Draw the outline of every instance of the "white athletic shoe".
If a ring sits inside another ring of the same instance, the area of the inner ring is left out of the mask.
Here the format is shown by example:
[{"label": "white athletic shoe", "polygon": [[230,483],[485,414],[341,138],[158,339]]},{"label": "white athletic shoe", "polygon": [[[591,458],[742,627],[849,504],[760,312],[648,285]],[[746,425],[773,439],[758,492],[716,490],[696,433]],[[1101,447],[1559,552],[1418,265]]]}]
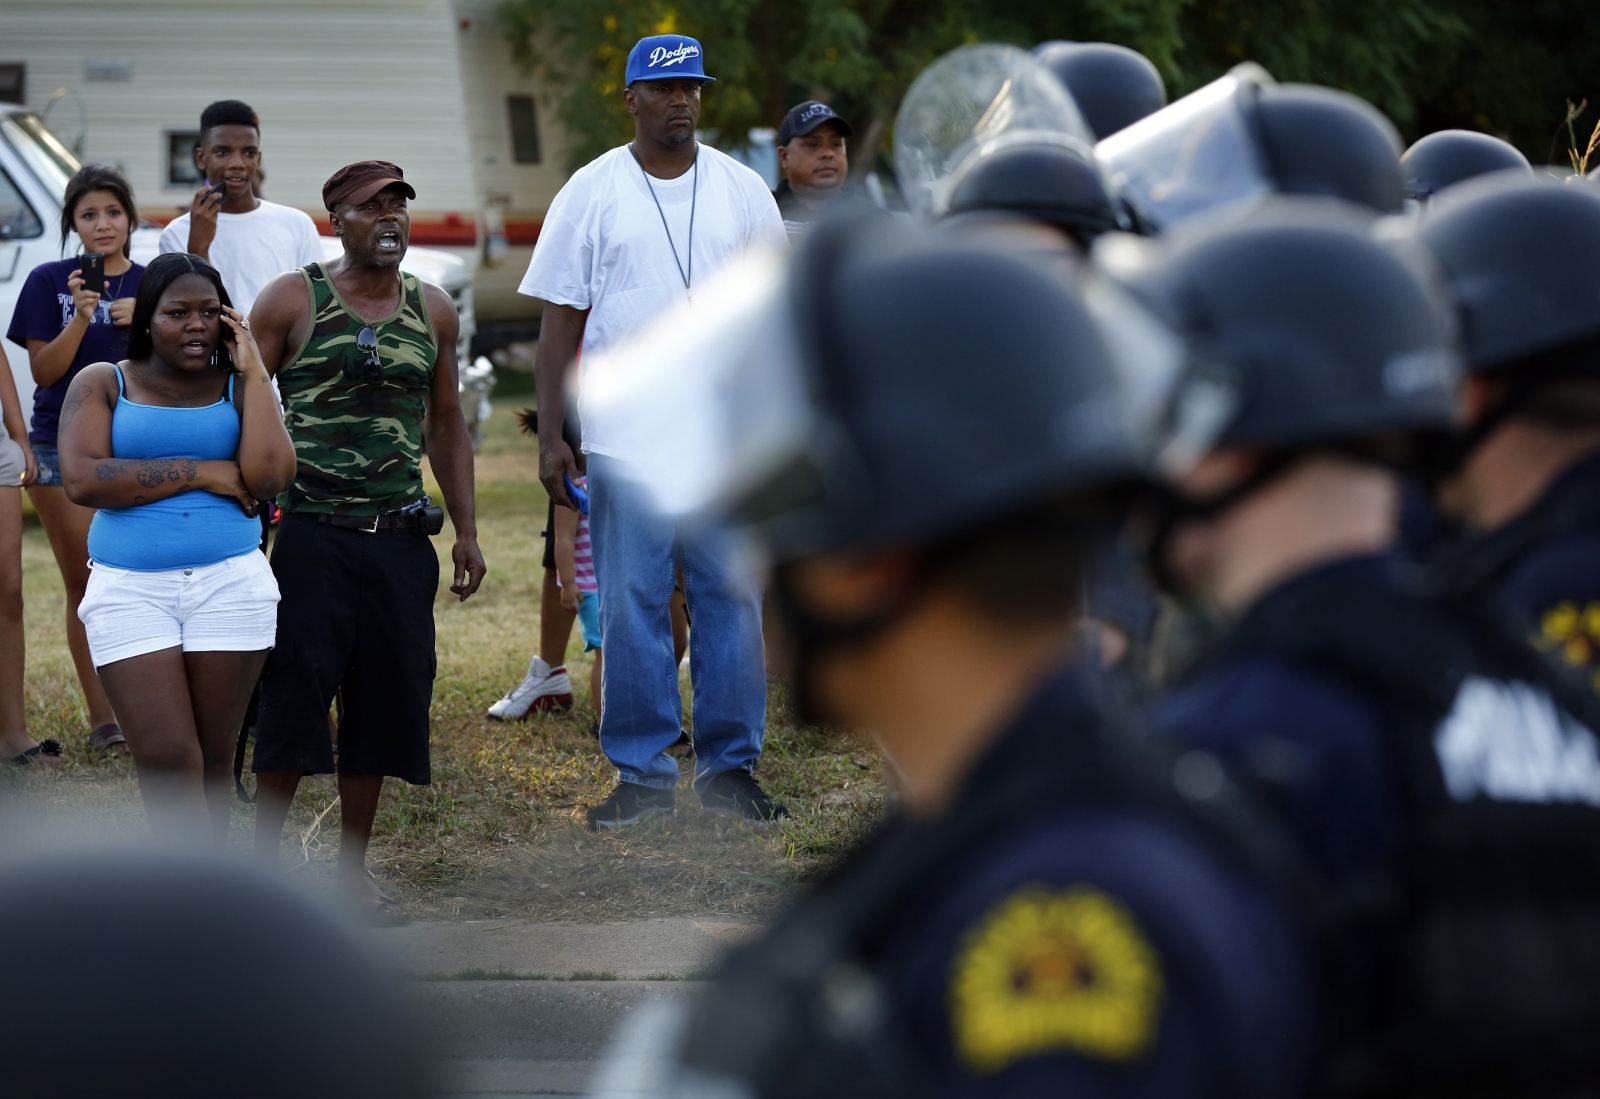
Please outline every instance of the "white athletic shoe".
[{"label": "white athletic shoe", "polygon": [[573,704],[571,680],[564,666],[552,667],[535,655],[522,681],[488,709],[487,716],[493,720],[512,721],[525,720],[534,713],[555,710],[569,710]]}]

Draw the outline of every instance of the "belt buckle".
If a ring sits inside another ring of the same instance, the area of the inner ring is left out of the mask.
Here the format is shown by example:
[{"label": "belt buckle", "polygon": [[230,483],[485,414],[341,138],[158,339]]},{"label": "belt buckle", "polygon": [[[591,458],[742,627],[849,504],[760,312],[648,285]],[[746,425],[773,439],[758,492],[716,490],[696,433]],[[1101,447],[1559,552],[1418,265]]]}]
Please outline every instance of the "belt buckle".
[{"label": "belt buckle", "polygon": [[363,526],[352,528],[358,532],[372,534],[377,532],[381,515],[374,515],[371,520],[371,526]]}]

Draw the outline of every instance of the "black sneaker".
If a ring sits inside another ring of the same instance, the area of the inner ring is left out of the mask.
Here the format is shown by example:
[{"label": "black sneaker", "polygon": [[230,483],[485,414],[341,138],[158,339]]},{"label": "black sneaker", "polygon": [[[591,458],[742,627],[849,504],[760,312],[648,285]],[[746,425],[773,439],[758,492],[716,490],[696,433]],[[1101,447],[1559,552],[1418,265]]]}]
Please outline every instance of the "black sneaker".
[{"label": "black sneaker", "polygon": [[620,782],[608,797],[586,811],[587,828],[591,831],[610,830],[628,827],[659,816],[669,815],[674,812],[675,798],[672,789],[659,789],[629,782]]},{"label": "black sneaker", "polygon": [[707,811],[734,815],[753,822],[770,822],[790,816],[787,809],[768,795],[749,772],[743,769],[736,769],[716,775],[707,782],[700,792],[701,804]]}]

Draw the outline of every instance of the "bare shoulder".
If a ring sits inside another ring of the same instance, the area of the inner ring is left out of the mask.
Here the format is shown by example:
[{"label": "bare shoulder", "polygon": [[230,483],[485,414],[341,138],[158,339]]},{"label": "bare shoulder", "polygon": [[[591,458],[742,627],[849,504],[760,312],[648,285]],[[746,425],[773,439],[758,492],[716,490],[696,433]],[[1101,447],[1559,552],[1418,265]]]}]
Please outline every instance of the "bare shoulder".
[{"label": "bare shoulder", "polygon": [[99,397],[109,403],[113,402],[118,388],[116,378],[117,365],[108,362],[99,362],[84,367],[73,380],[63,401],[63,420],[86,401]]},{"label": "bare shoulder", "polygon": [[264,286],[253,305],[251,315],[253,319],[268,318],[280,322],[294,319],[300,314],[310,312],[310,298],[302,272],[296,270],[276,276]]},{"label": "bare shoulder", "polygon": [[455,333],[458,327],[458,317],[455,304],[448,292],[438,285],[419,280],[430,318],[437,332]]}]

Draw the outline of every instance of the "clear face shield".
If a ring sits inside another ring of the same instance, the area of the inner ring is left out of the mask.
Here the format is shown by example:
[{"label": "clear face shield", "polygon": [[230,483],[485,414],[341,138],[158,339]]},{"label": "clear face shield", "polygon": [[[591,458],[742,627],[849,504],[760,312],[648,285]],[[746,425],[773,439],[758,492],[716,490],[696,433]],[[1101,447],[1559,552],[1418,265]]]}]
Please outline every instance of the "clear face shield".
[{"label": "clear face shield", "polygon": [[1057,78],[1028,52],[1009,45],[979,44],[956,49],[940,58],[918,75],[904,97],[895,122],[894,157],[897,178],[912,213],[922,217],[937,217],[947,206],[945,191],[959,164],[975,150],[1007,135],[1028,133],[1037,138],[1065,141],[1088,153],[1093,147],[1093,135],[1070,95]]},{"label": "clear face shield", "polygon": [[764,479],[783,469],[804,451],[814,432],[814,405],[800,365],[785,253],[758,249],[724,266],[692,302],[669,309],[634,335],[583,363],[580,408],[584,422],[605,422],[609,437],[629,440],[626,460],[617,463],[617,472],[637,485],[663,516],[682,521],[714,517]]},{"label": "clear face shield", "polygon": [[1276,190],[1250,113],[1260,88],[1274,84],[1270,75],[1256,64],[1238,65],[1227,74],[1097,144],[1096,153],[1117,192],[1148,232],[1157,232],[1194,215],[1262,199]]}]

